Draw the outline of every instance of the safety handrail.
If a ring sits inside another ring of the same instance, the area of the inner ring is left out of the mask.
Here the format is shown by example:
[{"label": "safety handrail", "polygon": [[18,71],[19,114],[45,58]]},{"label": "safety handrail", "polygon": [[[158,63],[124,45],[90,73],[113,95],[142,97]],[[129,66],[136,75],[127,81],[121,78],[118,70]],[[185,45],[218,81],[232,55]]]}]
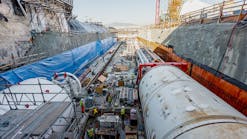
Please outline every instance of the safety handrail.
[{"label": "safety handrail", "polygon": [[48,54],[47,52],[41,52],[43,53],[38,53],[34,54],[21,57],[17,58],[12,57],[12,60],[8,63],[1,65],[0,66],[0,71],[5,71],[6,69],[18,67],[22,65],[37,61],[38,60],[45,58],[49,55]]},{"label": "safety handrail", "polygon": [[56,0],[62,2],[63,2],[70,5],[71,6],[73,6],[73,0]]},{"label": "safety handrail", "polygon": [[[158,25],[150,26],[148,27],[151,28],[155,28],[159,27],[166,28],[174,27],[183,24],[188,24],[197,22],[202,23],[219,22],[217,23],[224,22],[238,22],[244,19],[244,17],[247,13],[247,1],[245,0],[239,0],[231,1],[233,0],[228,0],[220,3],[214,4],[210,6],[194,11],[180,15],[180,20],[178,21],[166,21]],[[204,20],[207,20],[207,22],[204,22]]]},{"label": "safety handrail", "polygon": [[[181,23],[188,23],[192,21],[193,20],[198,20],[214,18],[218,18],[218,21],[222,21],[220,20],[225,17],[232,16],[240,15],[247,10],[246,4],[246,0],[237,0],[233,1],[225,1],[221,3],[215,4],[211,6],[203,8],[202,9],[187,13],[183,15],[181,15]],[[235,22],[239,21],[241,19],[234,19]]]}]

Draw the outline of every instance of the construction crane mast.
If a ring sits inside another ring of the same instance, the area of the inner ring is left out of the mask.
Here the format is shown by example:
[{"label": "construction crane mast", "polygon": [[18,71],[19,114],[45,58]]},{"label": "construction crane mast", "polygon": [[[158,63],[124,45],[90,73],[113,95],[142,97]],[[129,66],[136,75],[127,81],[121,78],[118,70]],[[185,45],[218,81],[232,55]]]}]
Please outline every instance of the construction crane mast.
[{"label": "construction crane mast", "polygon": [[[171,22],[175,22],[179,21],[180,14],[180,10],[182,5],[185,0],[168,0],[168,4],[167,15],[166,20],[169,20]],[[161,20],[160,19],[160,0],[156,0],[156,8],[155,19],[155,23],[156,25],[160,24]]]},{"label": "construction crane mast", "polygon": [[171,22],[175,22],[179,21],[180,16],[180,12],[182,4],[183,4],[184,0],[169,0],[168,2],[168,6],[167,15],[170,21]]}]

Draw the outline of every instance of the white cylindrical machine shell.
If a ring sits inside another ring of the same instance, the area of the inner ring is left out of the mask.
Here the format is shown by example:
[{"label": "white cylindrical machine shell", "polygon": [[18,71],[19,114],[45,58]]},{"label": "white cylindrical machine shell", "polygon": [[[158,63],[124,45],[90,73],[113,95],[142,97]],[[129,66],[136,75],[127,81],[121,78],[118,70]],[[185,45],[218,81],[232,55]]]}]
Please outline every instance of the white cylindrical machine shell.
[{"label": "white cylindrical machine shell", "polygon": [[210,91],[198,83],[179,69],[173,66],[169,66],[160,66],[152,68],[142,79],[139,85],[139,94],[142,106],[146,133],[148,139],[170,139],[174,138],[185,139],[212,138],[216,139],[235,138],[247,138],[247,118],[222,100]]},{"label": "white cylindrical machine shell", "polygon": [[[44,103],[43,101],[50,102],[63,102],[63,101],[67,102],[71,102],[71,100],[68,94],[65,89],[58,85],[44,78],[31,78],[26,80],[25,80],[16,85],[14,85],[4,90],[0,91],[0,99],[2,104],[8,104],[8,100],[9,101],[9,105],[2,105],[0,111],[0,115],[4,114],[5,113],[10,110],[10,105],[14,110],[15,108],[19,109],[34,109]],[[31,105],[27,108],[25,107],[25,104]],[[43,97],[42,95],[41,91],[42,93],[43,91]]]}]

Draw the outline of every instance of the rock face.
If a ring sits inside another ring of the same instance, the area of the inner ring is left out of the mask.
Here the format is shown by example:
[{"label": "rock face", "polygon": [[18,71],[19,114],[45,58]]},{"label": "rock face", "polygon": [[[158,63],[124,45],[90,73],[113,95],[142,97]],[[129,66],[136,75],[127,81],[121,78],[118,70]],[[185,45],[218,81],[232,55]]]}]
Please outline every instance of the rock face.
[{"label": "rock face", "polygon": [[140,31],[140,37],[166,45],[172,45],[176,53],[181,56],[191,59],[196,62],[210,67],[223,73],[247,85],[247,44],[246,36],[247,34],[245,25],[237,25],[233,32],[232,31],[235,24],[231,23],[224,23],[220,24],[214,23],[212,24],[206,24],[186,26],[181,26],[177,28],[158,30],[159,29],[151,30],[153,29]]},{"label": "rock face", "polygon": [[[15,64],[23,60],[23,58],[31,56],[36,55],[36,59],[47,57],[79,46],[99,39],[103,39],[111,35],[101,26],[87,24],[85,26],[90,28],[92,26],[97,29],[88,31],[86,28],[84,33],[80,30],[72,29],[70,22],[72,14],[71,12],[73,7],[73,1],[63,0],[59,0],[60,2],[53,1],[49,0],[44,2],[40,0],[26,0],[20,4],[15,0],[1,0],[0,7],[0,66],[8,64]],[[98,34],[96,30],[100,30]]]},{"label": "rock face", "polygon": [[23,16],[21,16],[15,15],[13,5],[11,1],[9,0],[2,0],[2,3],[0,3],[0,12],[3,16],[7,18],[8,22],[4,21],[5,20],[0,20],[0,57],[0,65],[10,61],[9,60],[14,56],[23,56],[24,54],[25,49],[26,45],[20,46],[19,44],[25,41],[27,42],[28,41],[30,37],[30,33],[29,32],[30,30],[28,20]]}]

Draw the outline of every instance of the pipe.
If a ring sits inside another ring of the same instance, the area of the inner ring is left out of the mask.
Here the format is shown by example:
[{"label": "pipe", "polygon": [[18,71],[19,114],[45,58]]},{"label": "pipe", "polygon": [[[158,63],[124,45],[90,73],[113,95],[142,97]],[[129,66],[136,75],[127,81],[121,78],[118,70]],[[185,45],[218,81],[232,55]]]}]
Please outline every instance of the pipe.
[{"label": "pipe", "polygon": [[[52,76],[52,79],[54,82],[59,84],[62,85],[62,81],[61,83],[60,80],[64,80],[68,77],[72,79],[77,83],[75,84],[73,84],[73,86],[74,87],[70,86],[68,87],[73,87],[71,88],[69,89],[76,89],[70,92],[73,96],[74,97],[78,97],[79,94],[83,92],[80,90],[82,90],[80,81],[74,74],[67,72],[59,72],[61,73],[56,73],[55,73],[53,78]],[[69,84],[67,85],[72,85],[72,84],[67,83]]]},{"label": "pipe", "polygon": [[17,0],[18,3],[22,11],[22,13],[23,13],[26,18],[27,16],[27,14],[20,1],[21,0]]},{"label": "pipe", "polygon": [[247,135],[247,118],[213,93],[201,85],[178,68],[170,65],[161,65],[153,68],[146,73],[140,82],[139,87],[139,94],[142,108],[147,139],[183,139],[190,138],[188,139],[209,138],[219,139],[226,138],[235,138],[244,139]]}]

